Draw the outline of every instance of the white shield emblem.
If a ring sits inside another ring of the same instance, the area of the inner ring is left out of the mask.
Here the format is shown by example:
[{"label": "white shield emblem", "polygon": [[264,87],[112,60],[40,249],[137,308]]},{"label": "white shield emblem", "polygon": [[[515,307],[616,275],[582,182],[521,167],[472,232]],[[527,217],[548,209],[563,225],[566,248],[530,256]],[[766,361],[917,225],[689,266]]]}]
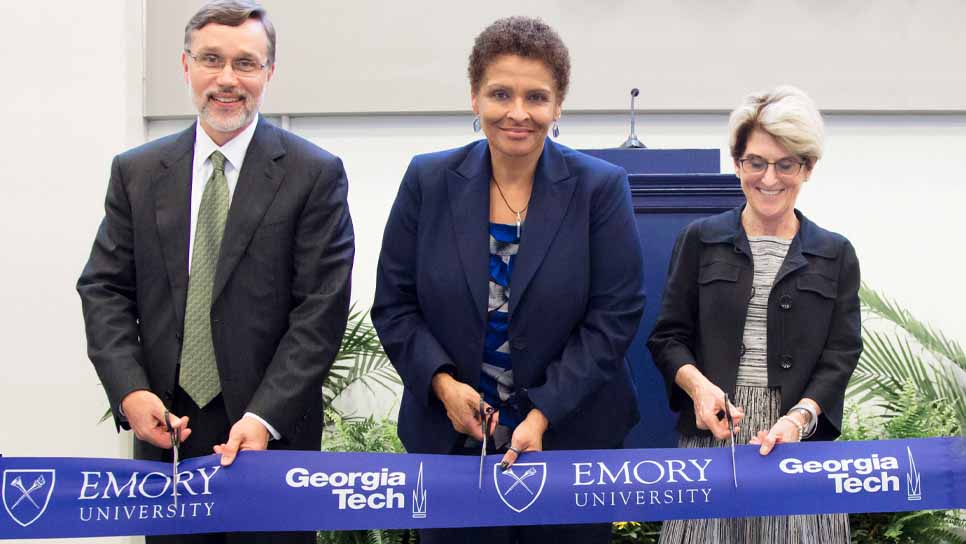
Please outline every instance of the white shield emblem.
[{"label": "white shield emblem", "polygon": [[546,463],[517,463],[505,471],[500,470],[499,464],[494,464],[493,468],[495,485],[499,496],[506,506],[517,513],[521,513],[532,505],[540,495],[546,482]]},{"label": "white shield emblem", "polygon": [[50,469],[10,469],[3,472],[2,493],[2,499],[4,507],[12,519],[23,527],[27,527],[39,519],[46,510],[53,492],[55,481],[55,471]]}]

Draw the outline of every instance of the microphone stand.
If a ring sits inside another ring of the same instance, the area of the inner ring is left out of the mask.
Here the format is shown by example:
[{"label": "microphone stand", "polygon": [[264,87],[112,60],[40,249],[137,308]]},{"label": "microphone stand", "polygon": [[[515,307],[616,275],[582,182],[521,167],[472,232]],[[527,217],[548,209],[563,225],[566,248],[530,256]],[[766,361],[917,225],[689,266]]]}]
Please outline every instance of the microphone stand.
[{"label": "microphone stand", "polygon": [[630,122],[630,133],[628,137],[619,147],[622,148],[638,148],[642,149],[647,147],[637,138],[635,131],[635,99],[639,93],[639,89],[634,87],[631,91]]}]

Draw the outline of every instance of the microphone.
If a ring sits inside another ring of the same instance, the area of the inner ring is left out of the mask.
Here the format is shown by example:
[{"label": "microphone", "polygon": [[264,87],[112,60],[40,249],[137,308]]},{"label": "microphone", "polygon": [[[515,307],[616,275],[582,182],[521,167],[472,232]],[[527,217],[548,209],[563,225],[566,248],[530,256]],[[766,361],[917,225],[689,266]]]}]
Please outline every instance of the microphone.
[{"label": "microphone", "polygon": [[630,92],[631,97],[630,114],[630,133],[628,137],[619,147],[622,148],[647,148],[637,137],[635,131],[635,99],[639,94],[639,88],[632,88]]}]

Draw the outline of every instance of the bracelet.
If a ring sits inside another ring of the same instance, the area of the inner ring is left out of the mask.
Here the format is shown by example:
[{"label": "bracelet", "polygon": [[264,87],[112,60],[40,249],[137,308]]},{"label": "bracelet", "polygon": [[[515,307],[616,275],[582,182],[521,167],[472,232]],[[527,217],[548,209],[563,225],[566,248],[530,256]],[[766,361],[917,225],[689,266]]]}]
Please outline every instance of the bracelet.
[{"label": "bracelet", "polygon": [[805,411],[809,416],[808,420],[803,437],[807,438],[811,437],[815,432],[817,430],[818,416],[816,412],[809,404],[804,403],[800,403],[793,406],[789,411],[790,414],[793,410]]},{"label": "bracelet", "polygon": [[788,415],[781,415],[778,421],[787,420],[793,423],[793,425],[797,428],[798,432],[798,441],[801,442],[804,434],[805,427],[796,420]]}]

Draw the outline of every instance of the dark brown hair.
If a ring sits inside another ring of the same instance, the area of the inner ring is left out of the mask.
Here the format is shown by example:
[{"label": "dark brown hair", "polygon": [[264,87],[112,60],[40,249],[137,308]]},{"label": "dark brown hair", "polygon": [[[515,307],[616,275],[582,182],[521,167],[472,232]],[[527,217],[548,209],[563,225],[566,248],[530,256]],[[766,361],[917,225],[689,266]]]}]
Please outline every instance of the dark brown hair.
[{"label": "dark brown hair", "polygon": [[570,74],[570,61],[568,49],[555,31],[540,19],[520,16],[515,16],[497,20],[482,31],[476,38],[469,60],[468,73],[473,94],[478,92],[487,67],[499,57],[505,55],[513,55],[541,61],[548,67],[556,83],[556,90],[561,102],[564,98],[568,90]]},{"label": "dark brown hair", "polygon": [[273,25],[267,15],[267,11],[259,4],[250,0],[213,0],[204,4],[189,21],[185,27],[184,44],[185,51],[190,48],[192,33],[212,23],[230,26],[240,26],[250,19],[256,19],[262,24],[268,39],[268,65],[274,65],[275,58],[276,33]]}]

